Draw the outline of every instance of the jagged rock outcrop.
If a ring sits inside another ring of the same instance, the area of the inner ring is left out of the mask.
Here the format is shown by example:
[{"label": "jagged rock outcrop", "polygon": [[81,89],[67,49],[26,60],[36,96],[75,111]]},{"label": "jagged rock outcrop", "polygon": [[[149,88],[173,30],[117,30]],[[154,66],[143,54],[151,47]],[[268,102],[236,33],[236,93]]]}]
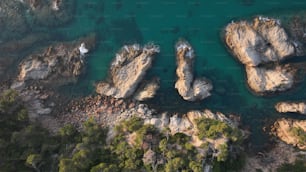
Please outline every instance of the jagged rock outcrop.
[{"label": "jagged rock outcrop", "polygon": [[289,89],[293,87],[295,80],[295,78],[296,70],[292,68],[288,65],[282,66],[276,65],[278,66],[273,66],[272,68],[260,67],[246,67],[247,82],[249,87],[258,94],[271,93],[279,91],[284,91]]},{"label": "jagged rock outcrop", "polygon": [[19,68],[19,74],[17,80],[19,82],[25,82],[29,80],[36,80],[41,81],[45,83],[52,84],[56,83],[57,84],[62,82],[66,83],[71,81],[75,81],[82,72],[84,68],[85,61],[84,60],[85,56],[81,49],[85,45],[86,49],[92,49],[95,45],[95,36],[94,34],[87,37],[83,38],[78,41],[67,43],[63,43],[52,45],[48,48],[44,49],[42,53],[31,55],[27,57],[20,63]]},{"label": "jagged rock outcrop", "polygon": [[283,113],[291,112],[298,113],[306,115],[306,103],[304,102],[280,102],[275,105],[275,108],[278,112]]},{"label": "jagged rock outcrop", "polygon": [[176,73],[178,78],[175,84],[175,88],[177,89],[179,94],[183,97],[184,100],[191,101],[201,100],[211,95],[210,91],[211,91],[213,87],[209,80],[204,77],[200,78],[195,78],[194,80],[193,73],[193,65],[195,57],[194,56],[194,51],[193,49],[188,42],[184,40],[179,40],[181,41],[178,41],[175,47],[176,47],[176,51],[177,65]]},{"label": "jagged rock outcrop", "polygon": [[286,143],[289,144],[293,145],[299,148],[299,149],[306,150],[306,120],[299,120],[289,119],[281,118],[283,119],[279,119],[273,124],[271,132],[281,140]]},{"label": "jagged rock outcrop", "polygon": [[[297,54],[295,50],[295,45],[281,25],[279,20],[259,16],[254,18],[252,23],[245,21],[232,22],[225,27],[225,41],[227,46],[235,57],[245,66],[247,77],[247,82],[252,91],[261,94],[279,92],[287,90],[294,87],[296,70],[292,69],[289,65],[283,65],[275,64]],[[272,68],[270,63],[274,63]]]},{"label": "jagged rock outcrop", "polygon": [[102,95],[111,96],[117,98],[126,98],[134,94],[135,91],[144,77],[147,70],[151,67],[153,59],[155,54],[159,52],[159,47],[153,44],[148,44],[141,48],[137,43],[133,45],[125,45],[116,56],[116,57],[111,64],[110,71],[109,82],[101,82],[96,85],[96,92]]},{"label": "jagged rock outcrop", "polygon": [[156,93],[160,86],[159,85],[159,78],[154,78],[150,80],[141,85],[139,89],[138,88],[134,95],[134,99],[138,100],[139,101],[143,101],[154,97]]}]

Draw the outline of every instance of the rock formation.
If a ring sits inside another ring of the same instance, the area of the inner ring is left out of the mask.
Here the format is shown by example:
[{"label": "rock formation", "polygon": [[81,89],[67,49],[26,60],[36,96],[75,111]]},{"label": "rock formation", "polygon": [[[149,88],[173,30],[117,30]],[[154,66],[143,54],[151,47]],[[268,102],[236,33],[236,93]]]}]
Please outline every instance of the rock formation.
[{"label": "rock formation", "polygon": [[291,144],[299,148],[299,149],[306,150],[306,120],[301,120],[287,119],[283,118],[278,120],[273,124],[271,132],[281,140],[288,144]]},{"label": "rock formation", "polygon": [[250,88],[257,93],[261,94],[263,93],[280,91],[284,91],[290,89],[294,85],[295,77],[296,70],[291,67],[288,65],[279,65],[275,66],[271,67],[273,68],[261,67],[246,67],[247,82]]},{"label": "rock formation", "polygon": [[59,83],[56,81],[62,81],[66,83],[70,81],[75,81],[79,75],[80,75],[84,68],[85,61],[84,60],[85,56],[80,52],[79,48],[85,45],[87,49],[92,49],[95,45],[95,35],[91,35],[76,42],[67,43],[63,43],[52,45],[44,50],[42,53],[31,55],[27,57],[20,63],[19,68],[19,74],[17,80],[20,82],[25,82],[29,80],[38,80],[48,84]]},{"label": "rock formation", "polygon": [[213,87],[211,83],[205,78],[204,77],[200,78],[195,78],[194,80],[193,71],[193,65],[195,57],[194,56],[194,51],[193,49],[188,42],[184,40],[179,40],[181,41],[178,41],[175,47],[176,47],[176,51],[177,65],[176,73],[178,78],[175,84],[175,88],[177,89],[179,94],[183,97],[184,100],[190,101],[201,100],[211,95],[210,91],[211,91]]},{"label": "rock formation", "polygon": [[142,84],[136,91],[134,95],[134,99],[138,100],[139,101],[143,101],[147,99],[153,98],[155,96],[156,92],[159,88],[159,78],[154,78]]},{"label": "rock formation", "polygon": [[227,26],[225,30],[225,37],[226,43],[234,55],[234,56],[238,58],[241,63],[248,66],[257,66],[265,63],[279,61],[283,60],[287,57],[295,55],[295,50],[293,45],[289,39],[287,34],[283,28],[280,25],[279,21],[275,19],[265,18],[260,16],[255,18],[251,24],[246,21],[241,21],[232,23]]},{"label": "rock formation", "polygon": [[110,69],[110,74],[108,82],[101,82],[96,85],[96,92],[102,95],[111,96],[118,98],[126,98],[132,95],[136,90],[145,75],[147,70],[151,67],[153,59],[155,54],[159,52],[159,47],[153,44],[148,44],[141,48],[137,43],[133,45],[125,45],[116,56],[116,57],[111,64]]},{"label": "rock formation", "polygon": [[197,132],[196,124],[195,120],[200,118],[204,118],[217,120],[223,122],[232,127],[237,127],[236,123],[228,118],[223,114],[219,112],[215,113],[207,109],[203,111],[191,111],[180,117],[177,115],[170,116],[164,113],[159,117],[155,117],[145,118],[145,124],[150,124],[161,130],[165,128],[169,128],[171,134],[173,135],[177,133],[183,133],[187,135],[191,136]]},{"label": "rock formation", "polygon": [[285,113],[289,112],[298,113],[306,115],[306,103],[302,102],[280,102],[276,104],[275,107],[276,110],[281,113]]},{"label": "rock formation", "polygon": [[[297,55],[295,49],[295,45],[289,37],[285,30],[281,25],[279,20],[259,16],[255,18],[252,23],[245,21],[233,22],[227,25],[225,29],[225,40],[226,44],[233,54],[241,63],[245,65],[247,77],[247,82],[250,88],[255,92],[261,94],[284,91],[293,87],[295,79],[296,70],[292,69],[289,65],[280,65],[277,63],[291,57]],[[273,67],[271,67],[271,63],[273,63]]]}]

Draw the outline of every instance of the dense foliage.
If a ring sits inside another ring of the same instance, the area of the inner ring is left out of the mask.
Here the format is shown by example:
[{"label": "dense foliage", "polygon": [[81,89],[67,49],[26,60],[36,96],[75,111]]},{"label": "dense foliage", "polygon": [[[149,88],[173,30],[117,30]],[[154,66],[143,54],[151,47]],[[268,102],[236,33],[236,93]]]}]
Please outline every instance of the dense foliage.
[{"label": "dense foliage", "polygon": [[[152,125],[144,125],[140,118],[132,118],[121,123],[112,130],[108,130],[104,129],[94,122],[94,120],[89,120],[83,124],[83,129],[79,132],[73,125],[67,125],[59,130],[57,134],[51,134],[40,126],[28,120],[27,112],[22,103],[18,98],[16,92],[11,91],[4,92],[0,98],[0,113],[1,117],[0,122],[1,126],[0,135],[0,171],[4,171],[8,172],[13,171],[42,171],[81,172],[85,171],[96,172],[137,171],[163,171],[167,172],[178,171],[191,171],[198,172],[203,171],[203,164],[215,165],[214,171],[223,171],[225,166],[232,163],[228,161],[229,151],[229,145],[226,144],[220,145],[218,156],[213,158],[216,153],[211,150],[208,141],[200,147],[195,147],[192,143],[192,138],[184,134],[180,133],[173,135],[169,134],[169,130],[160,131]],[[215,121],[208,121],[200,120],[198,123],[203,134],[206,129],[210,132],[204,135],[214,138],[221,134],[230,136],[234,134],[232,141],[238,140],[240,136],[234,133],[239,133],[223,123],[219,123]],[[106,142],[107,134],[111,137]]]}]

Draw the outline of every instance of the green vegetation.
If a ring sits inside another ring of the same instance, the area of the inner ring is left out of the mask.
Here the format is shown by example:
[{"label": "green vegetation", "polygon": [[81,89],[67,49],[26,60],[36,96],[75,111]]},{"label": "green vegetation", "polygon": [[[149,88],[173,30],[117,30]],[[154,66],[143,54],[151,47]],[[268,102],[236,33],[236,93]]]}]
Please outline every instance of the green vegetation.
[{"label": "green vegetation", "polygon": [[213,139],[220,138],[218,137],[224,136],[230,138],[233,142],[237,142],[242,140],[242,135],[238,128],[234,128],[230,126],[224,122],[212,119],[206,118],[200,118],[196,120],[196,123],[199,131],[198,135],[200,139],[208,138]]},{"label": "green vegetation", "polygon": [[[27,172],[34,171],[41,171],[80,172],[86,171],[95,172],[144,171],[162,171],[166,172],[179,171],[189,171],[198,172],[203,171],[202,163],[213,156],[209,152],[210,146],[208,142],[197,148],[191,144],[191,137],[182,133],[178,133],[174,135],[169,134],[169,130],[160,131],[151,125],[144,125],[142,119],[138,118],[132,118],[123,122],[115,127],[113,138],[106,143],[107,130],[100,127],[92,118],[83,124],[83,129],[79,132],[73,125],[67,125],[60,129],[57,134],[52,135],[40,126],[28,120],[27,112],[19,98],[16,92],[10,90],[3,93],[0,97],[0,122],[1,126],[0,135],[0,171],[4,171],[8,172],[19,171]],[[229,136],[237,131],[224,124],[214,121],[201,119],[198,123],[200,127],[204,127],[211,132],[206,135],[215,138],[219,135],[223,134]],[[228,145],[220,145],[220,151],[216,159],[219,163],[216,167],[223,163],[227,163],[228,151]]]},{"label": "green vegetation", "polygon": [[291,129],[291,133],[298,138],[300,144],[306,144],[306,130],[305,132],[302,128],[298,127],[294,127]]}]

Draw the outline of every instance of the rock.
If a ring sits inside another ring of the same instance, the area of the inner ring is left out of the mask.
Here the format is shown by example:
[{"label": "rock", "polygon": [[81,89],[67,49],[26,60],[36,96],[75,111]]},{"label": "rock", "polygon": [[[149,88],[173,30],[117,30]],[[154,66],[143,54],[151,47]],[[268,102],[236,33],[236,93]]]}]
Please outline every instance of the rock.
[{"label": "rock", "polygon": [[159,78],[154,78],[152,79],[147,82],[146,82],[140,86],[139,90],[138,88],[134,95],[134,99],[138,100],[139,101],[143,101],[154,97],[156,93],[156,92],[159,88]]},{"label": "rock", "polygon": [[211,91],[213,87],[211,83],[205,78],[203,77],[194,79],[193,76],[193,69],[194,55],[194,51],[188,42],[184,40],[181,40],[177,42],[176,46],[176,50],[177,66],[176,73],[178,78],[175,84],[175,88],[179,91],[177,92],[182,96],[184,100],[191,101],[201,100],[211,95],[210,91]]},{"label": "rock", "polygon": [[257,66],[260,64],[271,62],[281,61],[291,56],[295,56],[295,49],[288,36],[284,29],[281,26],[279,21],[275,19],[262,17],[260,16],[255,18],[252,23],[245,21],[233,22],[227,25],[225,29],[225,40],[226,44],[229,48],[235,57],[237,57],[239,61],[245,65],[250,66]]},{"label": "rock", "polygon": [[110,70],[109,82],[101,82],[96,85],[96,92],[103,95],[111,96],[117,98],[126,98],[132,95],[135,91],[145,75],[147,70],[151,67],[153,59],[153,55],[159,52],[159,47],[153,44],[148,44],[141,48],[137,43],[133,45],[125,45],[116,56],[111,65]]},{"label": "rock", "polygon": [[296,69],[294,69],[288,65],[278,65],[278,61],[283,61],[289,57],[298,55],[295,49],[295,44],[289,37],[285,30],[281,25],[279,20],[260,16],[254,18],[252,23],[245,21],[233,22],[227,25],[225,29],[225,41],[227,46],[235,57],[243,64],[245,65],[247,78],[247,82],[251,90],[262,95],[269,93],[279,92],[288,90],[294,86],[295,80]]},{"label": "rock", "polygon": [[195,111],[197,110],[187,112],[186,114],[178,116],[177,114],[170,116],[165,113],[158,117],[153,117],[145,118],[145,119],[144,123],[153,125],[161,131],[166,128],[169,128],[171,134],[173,135],[177,133],[183,133],[190,136],[196,133],[197,132],[196,123],[196,119],[201,118],[205,118],[212,119],[224,122],[225,123],[232,127],[237,127],[236,123],[232,121],[223,114],[219,112],[215,113],[207,109],[203,111]]},{"label": "rock", "polygon": [[250,88],[251,89],[255,92],[259,94],[270,93],[276,92],[285,91],[293,87],[293,86],[295,82],[295,78],[296,70],[292,68],[289,65],[281,66],[278,65],[271,68],[261,67],[255,67],[247,66],[246,69],[247,78],[247,82]]},{"label": "rock", "polygon": [[271,131],[273,135],[277,136],[280,140],[284,141],[285,143],[293,145],[299,148],[299,149],[306,150],[306,140],[305,142],[306,134],[306,120],[299,120],[289,119],[281,118],[283,119],[279,119],[273,124],[272,129]]},{"label": "rock", "polygon": [[302,102],[280,102],[275,105],[275,108],[278,112],[283,113],[291,112],[298,113],[306,115],[306,103]]},{"label": "rock", "polygon": [[62,81],[65,83],[76,80],[77,78],[82,72],[84,68],[84,54],[81,54],[79,48],[83,43],[86,48],[91,49],[95,46],[95,36],[91,35],[87,37],[75,42],[65,43],[60,43],[49,47],[45,49],[42,53],[31,55],[27,57],[21,62],[19,66],[19,70],[18,81],[23,82],[29,80],[40,80],[50,84],[57,83],[61,83],[55,81]]}]

